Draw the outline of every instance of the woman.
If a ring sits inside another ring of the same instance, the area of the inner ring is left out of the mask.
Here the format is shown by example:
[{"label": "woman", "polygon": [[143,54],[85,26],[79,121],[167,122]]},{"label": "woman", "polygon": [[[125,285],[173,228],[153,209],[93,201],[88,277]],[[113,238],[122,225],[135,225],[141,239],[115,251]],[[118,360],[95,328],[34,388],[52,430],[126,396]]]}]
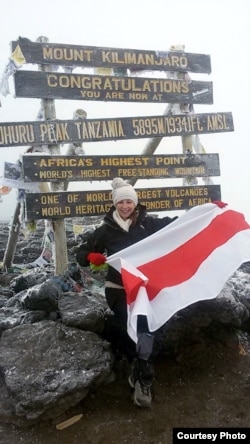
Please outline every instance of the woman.
[{"label": "woman", "polygon": [[[145,207],[138,203],[138,196],[133,187],[121,178],[115,178],[112,182],[112,195],[113,205],[104,218],[103,224],[90,234],[86,242],[80,245],[76,256],[77,262],[82,266],[87,266],[91,264],[98,266],[105,263],[107,257],[145,238],[172,222],[176,217],[172,218],[166,217],[160,219],[152,216],[148,216]],[[134,358],[133,366],[129,381],[130,386],[134,389],[133,398],[136,405],[142,407],[150,407],[152,399],[151,391],[152,379],[152,366],[151,362],[154,342],[154,336],[148,330],[147,320],[145,316],[138,316],[137,326],[138,340],[136,346],[127,333],[127,309],[126,296],[120,273],[109,265],[106,278],[105,294],[108,305],[114,314],[107,326],[106,337],[121,351],[126,354],[128,358]]]}]

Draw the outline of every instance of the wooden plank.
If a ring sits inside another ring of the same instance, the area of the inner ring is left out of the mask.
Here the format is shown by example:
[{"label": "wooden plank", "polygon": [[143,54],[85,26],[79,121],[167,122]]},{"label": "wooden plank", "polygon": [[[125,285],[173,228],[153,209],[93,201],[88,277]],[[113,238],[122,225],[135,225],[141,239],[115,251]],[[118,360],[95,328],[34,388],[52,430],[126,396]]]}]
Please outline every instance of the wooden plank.
[{"label": "wooden plank", "polygon": [[29,121],[23,122],[6,122],[0,123],[0,147],[15,146],[39,145],[55,143],[90,142],[94,142],[114,140],[120,140],[155,137],[166,137],[199,134],[227,132],[234,131],[233,117],[231,112],[212,113],[164,116],[165,115],[146,116],[136,117],[72,120]]},{"label": "wooden plank", "polygon": [[[40,219],[54,219],[78,217],[84,216],[101,215],[105,214],[110,208],[112,204],[111,190],[97,190],[95,191],[82,191],[51,193],[32,193],[26,194],[26,216],[27,220]],[[161,211],[184,210],[191,208],[195,206],[216,200],[221,200],[221,196],[220,185],[210,185],[206,186],[201,186],[157,188],[139,189],[136,190],[138,194],[140,203],[146,205],[148,211],[160,212]]]},{"label": "wooden plank", "polygon": [[128,77],[89,75],[68,73],[29,71],[17,71],[14,75],[15,91],[16,97],[79,100],[129,102],[176,103],[213,104],[213,95],[212,82],[200,81],[194,81],[188,82],[187,80],[179,79]]},{"label": "wooden plank", "polygon": [[32,42],[26,38],[19,37],[18,41],[12,42],[12,51],[18,50],[25,63],[52,64],[70,66],[95,67],[122,68],[168,71],[188,71],[198,73],[211,73],[211,64],[210,55],[181,52],[144,50],[117,48],[103,47],[85,46],[51,43],[44,43]]},{"label": "wooden plank", "polygon": [[220,176],[219,158],[219,154],[191,154],[183,155],[173,154],[168,155],[140,156],[142,155],[106,156],[39,156],[23,155],[23,172],[25,181],[35,182],[72,181],[90,181],[111,180],[115,177],[144,179],[171,178],[197,177]]}]

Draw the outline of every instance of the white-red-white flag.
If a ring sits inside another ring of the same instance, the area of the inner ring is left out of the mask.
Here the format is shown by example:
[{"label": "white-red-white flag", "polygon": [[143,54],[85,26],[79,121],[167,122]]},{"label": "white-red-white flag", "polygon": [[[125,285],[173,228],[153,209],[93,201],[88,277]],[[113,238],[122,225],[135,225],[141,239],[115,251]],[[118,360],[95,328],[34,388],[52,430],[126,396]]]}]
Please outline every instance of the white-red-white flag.
[{"label": "white-red-white flag", "polygon": [[244,215],[227,207],[219,208],[215,203],[209,203],[192,208],[169,225],[143,240],[109,257],[106,262],[121,273],[127,297],[128,319],[128,334],[137,343],[137,316],[141,314],[147,316],[150,331],[155,331],[168,321],[175,312],[195,302],[214,298],[219,294],[227,280],[240,265],[250,259],[250,226],[246,221]]}]

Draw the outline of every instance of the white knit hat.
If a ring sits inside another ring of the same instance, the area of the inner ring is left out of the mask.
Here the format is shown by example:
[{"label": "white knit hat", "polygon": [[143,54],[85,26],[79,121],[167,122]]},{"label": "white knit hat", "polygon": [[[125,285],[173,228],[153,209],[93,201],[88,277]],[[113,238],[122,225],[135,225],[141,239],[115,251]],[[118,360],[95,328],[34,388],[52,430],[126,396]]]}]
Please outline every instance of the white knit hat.
[{"label": "white knit hat", "polygon": [[138,202],[138,198],[137,194],[132,185],[131,185],[126,182],[121,178],[118,177],[113,179],[112,184],[111,184],[113,189],[112,194],[113,204],[115,205],[122,200],[128,199],[133,201],[137,206]]}]

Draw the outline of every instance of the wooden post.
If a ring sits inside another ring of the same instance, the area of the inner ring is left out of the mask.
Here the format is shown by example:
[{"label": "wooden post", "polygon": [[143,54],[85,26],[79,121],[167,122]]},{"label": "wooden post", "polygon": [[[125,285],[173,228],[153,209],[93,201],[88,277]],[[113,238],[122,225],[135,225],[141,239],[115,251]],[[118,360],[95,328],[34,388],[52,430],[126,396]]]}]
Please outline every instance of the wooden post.
[{"label": "wooden post", "polygon": [[[161,137],[156,137],[151,139],[150,139],[142,153],[142,155],[152,155],[156,150],[160,143],[163,138]],[[183,152],[192,151],[193,144],[192,140],[193,142],[192,136],[182,136],[182,142]],[[164,115],[169,115],[170,113],[174,114],[178,113],[174,111],[176,107],[176,105],[174,104],[169,104],[166,108],[163,114]],[[185,50],[183,45],[179,46],[172,46],[170,47],[170,51],[181,51]],[[183,79],[187,73],[177,72],[179,73],[174,73],[175,77]],[[128,180],[128,181],[131,185],[135,185],[136,181],[139,179],[135,178]],[[183,106],[186,107],[186,105],[178,104],[178,112]]]},{"label": "wooden post", "polygon": [[[67,242],[66,232],[64,219],[57,219],[53,221],[53,225],[55,240],[55,275],[63,275],[68,267]],[[55,104],[53,99],[42,99],[42,105],[44,112],[44,118],[47,120],[56,120]],[[60,154],[60,145],[56,144],[47,146],[52,154],[56,155]],[[63,191],[63,183],[56,182],[58,183],[51,183],[50,186],[51,191]],[[52,69],[50,65],[40,65],[40,71],[51,71]],[[47,37],[39,37],[36,41],[43,43],[48,43]]]},{"label": "wooden post", "polygon": [[[197,153],[204,153],[206,152],[200,141],[199,135],[187,135],[182,137],[182,150],[184,154],[191,153],[194,151]],[[193,113],[194,111],[193,105],[191,105],[191,110],[189,104],[180,104],[176,106],[181,110],[177,110],[176,114],[182,113],[189,114]],[[183,185],[189,185],[193,186],[198,184],[198,180],[197,177],[190,177],[190,176],[183,179]],[[188,72],[178,72],[174,75],[179,79],[183,79],[190,80]],[[203,182],[207,185],[211,185],[214,181],[209,177],[203,177]],[[184,51],[186,46],[182,45],[180,47],[172,46],[171,49],[173,51],[180,51],[178,50]]]},{"label": "wooden post", "polygon": [[[69,144],[69,146],[67,150],[66,155],[81,155],[81,156],[85,154],[83,149],[82,146],[83,145],[82,142],[77,142],[79,143],[73,143]],[[73,119],[76,120],[82,120],[86,119],[87,115],[86,111],[85,111],[82,109],[77,109],[74,113],[73,115]],[[67,191],[69,183],[65,181],[63,185],[64,192],[65,191]]]},{"label": "wooden post", "polygon": [[[156,150],[160,143],[163,138],[164,137],[154,137],[150,139],[146,145],[141,155],[152,155]],[[163,114],[164,115],[168,115],[170,114],[172,109],[172,105],[170,103],[166,108]],[[134,186],[138,179],[136,178],[132,178],[131,180],[130,178],[127,182]]]},{"label": "wooden post", "polygon": [[3,263],[3,268],[6,272],[11,265],[12,264],[15,253],[21,225],[19,218],[21,206],[21,202],[18,202],[16,206],[11,225],[7,244],[4,256]]}]

